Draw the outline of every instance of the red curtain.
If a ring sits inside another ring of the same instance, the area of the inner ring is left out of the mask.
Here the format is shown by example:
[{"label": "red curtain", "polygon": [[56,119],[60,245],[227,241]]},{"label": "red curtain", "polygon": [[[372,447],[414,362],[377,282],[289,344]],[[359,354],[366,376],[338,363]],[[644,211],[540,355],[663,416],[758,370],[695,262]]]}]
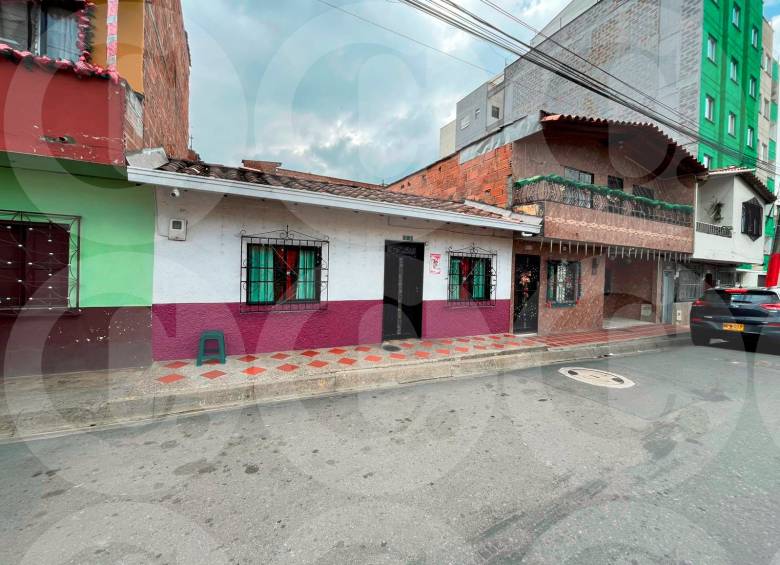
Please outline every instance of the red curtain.
[{"label": "red curtain", "polygon": [[470,291],[469,289],[472,283],[471,279],[472,271],[472,258],[460,258],[460,265],[461,277],[460,298],[462,300],[468,300],[470,297]]},{"label": "red curtain", "polygon": [[284,266],[286,273],[286,281],[284,297],[285,301],[295,298],[295,283],[297,282],[298,260],[299,250],[297,247],[285,248],[284,259],[286,265]]}]

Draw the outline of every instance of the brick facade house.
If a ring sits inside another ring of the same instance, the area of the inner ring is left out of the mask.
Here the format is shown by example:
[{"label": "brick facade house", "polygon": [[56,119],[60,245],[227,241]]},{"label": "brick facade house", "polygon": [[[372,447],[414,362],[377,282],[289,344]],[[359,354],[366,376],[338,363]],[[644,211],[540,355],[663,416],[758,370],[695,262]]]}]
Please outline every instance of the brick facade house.
[{"label": "brick facade house", "polygon": [[522,119],[429,166],[390,185],[390,189],[422,195],[479,201],[517,212],[530,213],[544,218],[541,237],[519,237],[515,240],[513,311],[514,329],[519,332],[530,331],[544,335],[640,323],[671,323],[675,321],[674,284],[679,265],[690,260],[694,242],[693,212],[696,198],[697,176],[707,171],[686,151],[653,125],[541,113]]}]

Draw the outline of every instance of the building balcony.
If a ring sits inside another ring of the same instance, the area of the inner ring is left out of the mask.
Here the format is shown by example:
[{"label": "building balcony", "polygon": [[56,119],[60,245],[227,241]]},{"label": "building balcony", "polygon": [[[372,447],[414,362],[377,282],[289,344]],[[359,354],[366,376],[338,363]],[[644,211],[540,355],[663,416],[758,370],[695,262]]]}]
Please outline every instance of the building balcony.
[{"label": "building balcony", "polygon": [[544,217],[544,236],[551,239],[607,245],[632,247],[690,254],[693,250],[693,207],[648,199],[601,187],[576,183],[554,176],[545,176],[521,180],[516,183],[512,201],[514,210]]}]

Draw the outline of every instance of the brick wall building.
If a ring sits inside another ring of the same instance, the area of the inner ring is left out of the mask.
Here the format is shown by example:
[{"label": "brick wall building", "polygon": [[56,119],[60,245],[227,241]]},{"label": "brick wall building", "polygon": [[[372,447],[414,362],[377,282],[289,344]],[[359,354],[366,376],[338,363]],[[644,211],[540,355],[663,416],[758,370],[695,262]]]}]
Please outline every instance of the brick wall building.
[{"label": "brick wall building", "polygon": [[189,100],[190,54],[180,0],[157,0],[145,3],[143,64],[144,68],[144,130],[143,141],[145,147],[163,147],[170,157],[184,158],[189,155]]},{"label": "brick wall building", "polygon": [[516,331],[536,331],[541,335],[602,328],[606,320],[672,322],[673,290],[662,293],[662,278],[691,256],[694,242],[693,215],[698,175],[706,170],[690,154],[654,126],[648,124],[544,114],[530,116],[481,139],[462,150],[389,185],[391,190],[440,198],[475,200],[516,212],[535,214],[544,218],[542,237],[517,238],[515,246],[513,313]]},{"label": "brick wall building", "polygon": [[506,145],[469,160],[461,165],[459,152],[437,162],[390,185],[388,189],[437,198],[460,200],[466,199],[484,202],[491,205],[506,207],[511,190],[512,166],[512,145]]}]

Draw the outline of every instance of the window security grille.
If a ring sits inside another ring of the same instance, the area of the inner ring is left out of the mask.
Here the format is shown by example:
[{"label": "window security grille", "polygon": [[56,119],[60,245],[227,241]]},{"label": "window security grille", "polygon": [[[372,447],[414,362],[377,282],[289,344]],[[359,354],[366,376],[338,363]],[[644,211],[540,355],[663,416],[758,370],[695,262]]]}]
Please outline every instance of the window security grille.
[{"label": "window security grille", "polygon": [[581,296],[581,266],[580,262],[571,262],[563,260],[561,261],[548,261],[547,278],[547,302],[553,306],[572,306],[577,304]]},{"label": "window security grille", "polygon": [[327,306],[329,243],[326,239],[318,239],[286,228],[281,230],[252,235],[241,234],[241,286],[240,313],[313,310],[323,309]]},{"label": "window security grille", "polygon": [[495,294],[497,277],[496,267],[497,263],[497,256],[495,252],[473,246],[458,250],[448,249],[448,304],[458,306],[476,305],[485,306],[495,306],[496,302]]},{"label": "window security grille", "polygon": [[80,217],[18,211],[0,210],[0,312],[14,312],[22,310],[58,310],[79,309],[80,241]]}]

